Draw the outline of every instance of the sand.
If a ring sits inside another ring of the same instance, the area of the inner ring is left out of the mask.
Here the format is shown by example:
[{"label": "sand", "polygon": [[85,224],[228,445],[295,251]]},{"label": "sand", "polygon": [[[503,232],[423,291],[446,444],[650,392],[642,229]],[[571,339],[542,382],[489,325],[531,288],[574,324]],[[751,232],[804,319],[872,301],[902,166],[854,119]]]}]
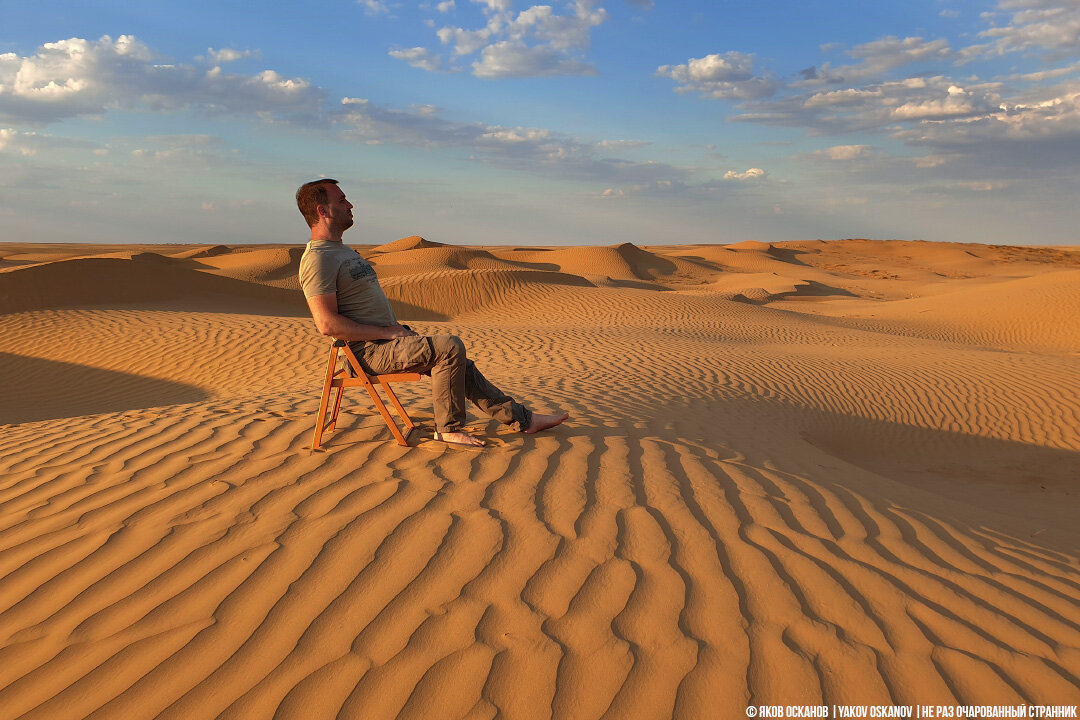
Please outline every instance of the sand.
[{"label": "sand", "polygon": [[0,718],[739,718],[758,704],[1079,704],[1080,682],[1080,252],[1076,250],[863,240],[650,247],[458,247],[415,238],[357,247],[376,267],[401,317],[422,332],[458,334],[487,376],[540,411],[569,410],[573,419],[546,434],[516,435],[473,413],[470,428],[491,441],[482,451],[432,441],[431,399],[422,383],[400,385],[403,400],[423,426],[406,449],[397,445],[361,393],[347,394],[342,418],[320,453],[308,450],[329,341],[316,333],[295,283],[299,247],[0,245]]}]

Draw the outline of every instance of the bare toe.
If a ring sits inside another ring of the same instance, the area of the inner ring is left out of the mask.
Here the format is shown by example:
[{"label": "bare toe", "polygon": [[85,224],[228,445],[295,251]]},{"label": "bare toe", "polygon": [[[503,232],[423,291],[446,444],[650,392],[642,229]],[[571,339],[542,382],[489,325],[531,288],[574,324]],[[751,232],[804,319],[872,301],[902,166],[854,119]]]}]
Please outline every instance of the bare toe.
[{"label": "bare toe", "polygon": [[565,412],[564,413],[555,415],[545,415],[533,414],[529,427],[522,432],[531,434],[557,426],[569,418],[569,413]]}]

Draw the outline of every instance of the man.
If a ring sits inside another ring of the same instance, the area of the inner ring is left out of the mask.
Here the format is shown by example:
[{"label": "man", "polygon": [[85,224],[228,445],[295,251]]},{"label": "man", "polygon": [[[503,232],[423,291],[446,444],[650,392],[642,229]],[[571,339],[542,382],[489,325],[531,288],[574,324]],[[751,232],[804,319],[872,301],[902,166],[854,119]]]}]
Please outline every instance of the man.
[{"label": "man", "polygon": [[486,443],[463,432],[466,398],[487,414],[528,434],[560,425],[570,414],[536,415],[490,383],[467,357],[464,345],[458,337],[447,335],[421,336],[399,323],[373,269],[357,252],[344,246],[341,235],[353,224],[352,207],[335,180],[325,179],[303,184],[296,193],[297,206],[311,229],[311,237],[300,263],[300,281],[318,331],[349,343],[364,370],[372,374],[407,372],[431,373],[437,441],[482,447]]}]

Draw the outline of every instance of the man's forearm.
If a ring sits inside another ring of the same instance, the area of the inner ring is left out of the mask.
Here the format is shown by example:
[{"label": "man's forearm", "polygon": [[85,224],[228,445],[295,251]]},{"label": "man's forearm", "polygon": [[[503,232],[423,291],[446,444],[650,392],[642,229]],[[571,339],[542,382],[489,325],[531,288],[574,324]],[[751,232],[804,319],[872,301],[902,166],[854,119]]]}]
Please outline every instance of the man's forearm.
[{"label": "man's forearm", "polygon": [[346,341],[361,341],[384,340],[415,334],[399,325],[389,326],[381,326],[358,323],[340,314],[336,314],[326,319],[325,323],[319,329],[322,334]]}]

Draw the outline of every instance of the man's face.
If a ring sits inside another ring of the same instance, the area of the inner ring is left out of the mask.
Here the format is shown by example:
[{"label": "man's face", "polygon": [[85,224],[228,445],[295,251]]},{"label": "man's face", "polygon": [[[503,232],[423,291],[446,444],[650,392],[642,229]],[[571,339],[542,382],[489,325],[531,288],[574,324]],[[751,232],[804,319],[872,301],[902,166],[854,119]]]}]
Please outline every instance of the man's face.
[{"label": "man's face", "polygon": [[327,185],[327,204],[324,206],[333,228],[344,231],[353,225],[352,205],[346,198],[342,190],[336,185]]}]

